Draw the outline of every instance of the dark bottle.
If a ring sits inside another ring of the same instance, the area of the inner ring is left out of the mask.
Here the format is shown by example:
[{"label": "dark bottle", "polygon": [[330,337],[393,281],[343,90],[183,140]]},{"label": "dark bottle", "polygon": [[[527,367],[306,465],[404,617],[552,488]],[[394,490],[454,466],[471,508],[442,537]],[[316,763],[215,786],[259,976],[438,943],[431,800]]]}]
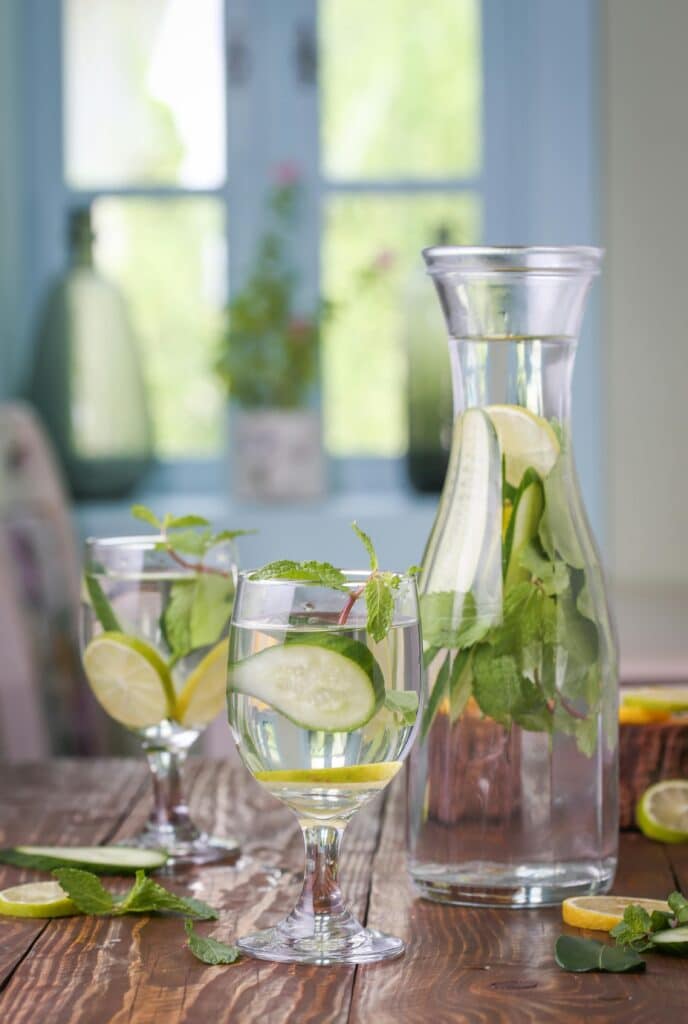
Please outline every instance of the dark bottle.
[{"label": "dark bottle", "polygon": [[65,470],[72,493],[79,498],[114,497],[128,493],[148,467],[152,454],[152,428],[140,359],[126,304],[119,290],[93,267],[93,236],[88,208],[73,211],[69,221],[70,267],[49,289],[39,320],[29,395],[42,417]]}]

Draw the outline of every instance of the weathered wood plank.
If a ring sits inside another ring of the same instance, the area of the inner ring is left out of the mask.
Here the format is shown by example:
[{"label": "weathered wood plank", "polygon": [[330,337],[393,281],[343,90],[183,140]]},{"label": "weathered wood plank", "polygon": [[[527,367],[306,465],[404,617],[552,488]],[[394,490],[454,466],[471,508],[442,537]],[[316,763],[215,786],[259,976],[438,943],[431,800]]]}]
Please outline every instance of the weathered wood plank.
[{"label": "weathered wood plank", "polygon": [[[403,843],[403,793],[399,787],[390,801],[375,862],[368,924],[404,937],[408,949],[403,959],[358,971],[354,990],[351,1022],[389,1024],[437,1021],[470,1024],[540,1024],[544,1022],[644,1022],[657,1019],[657,1008],[661,1006],[661,1019],[681,1019],[688,1004],[688,975],[682,962],[653,954],[646,975],[572,975],[557,969],[553,959],[554,940],[563,931],[581,935],[580,931],[563,926],[558,908],[542,910],[500,910],[441,906],[416,899],[405,870]],[[622,836],[621,867],[615,893],[664,897],[673,883],[663,849],[638,835]],[[586,933],[599,939],[599,933]]]},{"label": "weathered wood plank", "polygon": [[[94,761],[74,759],[39,765],[32,764],[3,769],[0,775],[0,846],[10,846],[22,843],[65,844],[97,844],[105,841],[114,833],[130,805],[142,788],[146,774],[145,766],[135,761],[114,759]],[[46,927],[46,922],[5,918],[0,921],[0,988],[27,951]],[[35,873],[0,865],[0,889],[36,877]]]},{"label": "weathered wood plank", "polygon": [[[180,920],[140,918],[105,919],[85,918],[51,922],[13,976],[0,1003],[0,1016],[17,1024],[28,1024],[41,1019],[79,1024],[181,1022],[209,1020],[237,1024],[245,1021],[344,1023],[348,1018],[354,968],[307,968],[246,961],[227,968],[204,967],[184,948],[185,938]],[[303,845],[295,816],[263,791],[242,768],[216,763],[190,767],[190,804],[195,817],[221,834],[233,833],[241,839],[244,855],[235,867],[219,866],[188,873],[178,882],[165,883],[202,898],[221,910],[220,922],[199,926],[199,930],[229,942],[248,931],[275,923],[291,909],[298,893],[303,865]],[[342,875],[344,890],[358,914],[365,914],[373,858],[380,826],[379,809],[372,807],[356,815],[346,839]],[[120,831],[124,835],[140,825],[147,811],[143,798]]]}]

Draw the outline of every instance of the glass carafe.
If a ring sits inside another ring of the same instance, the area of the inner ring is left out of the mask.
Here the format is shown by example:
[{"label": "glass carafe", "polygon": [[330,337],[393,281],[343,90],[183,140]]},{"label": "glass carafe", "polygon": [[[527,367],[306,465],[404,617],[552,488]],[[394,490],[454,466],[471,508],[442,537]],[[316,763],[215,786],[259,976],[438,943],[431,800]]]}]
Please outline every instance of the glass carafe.
[{"label": "glass carafe", "polygon": [[423,253],[448,325],[455,412],[450,462],[436,520],[426,548],[420,582],[424,653],[430,696],[408,774],[410,872],[420,895],[448,903],[529,906],[554,903],[569,895],[608,891],[614,878],[618,843],[617,652],[600,562],[580,496],[573,457],[570,418],[571,379],[581,318],[589,285],[599,270],[601,251],[590,248],[433,248]]}]

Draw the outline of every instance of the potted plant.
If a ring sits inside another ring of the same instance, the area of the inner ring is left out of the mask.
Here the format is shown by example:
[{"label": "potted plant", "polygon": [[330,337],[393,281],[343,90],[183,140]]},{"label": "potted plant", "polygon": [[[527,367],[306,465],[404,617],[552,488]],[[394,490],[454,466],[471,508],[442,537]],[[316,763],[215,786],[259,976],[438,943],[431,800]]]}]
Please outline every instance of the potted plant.
[{"label": "potted plant", "polygon": [[319,412],[309,402],[317,376],[319,338],[328,303],[320,303],[310,316],[296,309],[297,276],[288,252],[288,240],[297,214],[300,189],[298,171],[290,164],[280,165],[269,198],[270,224],[259,242],[254,266],[243,288],[231,300],[228,310],[228,322],[216,368],[232,400],[231,435],[233,488],[242,499],[281,500],[318,497],[324,489],[324,469]]}]

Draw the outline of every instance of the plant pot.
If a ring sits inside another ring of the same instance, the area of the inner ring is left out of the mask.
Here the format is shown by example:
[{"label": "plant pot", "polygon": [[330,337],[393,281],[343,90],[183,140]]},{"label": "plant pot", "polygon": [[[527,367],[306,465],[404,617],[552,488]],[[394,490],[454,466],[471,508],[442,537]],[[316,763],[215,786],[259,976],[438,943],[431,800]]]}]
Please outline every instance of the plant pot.
[{"label": "plant pot", "polygon": [[319,411],[311,409],[247,409],[234,407],[230,418],[232,465],[232,490],[239,499],[269,502],[311,500],[323,496],[325,476]]}]

